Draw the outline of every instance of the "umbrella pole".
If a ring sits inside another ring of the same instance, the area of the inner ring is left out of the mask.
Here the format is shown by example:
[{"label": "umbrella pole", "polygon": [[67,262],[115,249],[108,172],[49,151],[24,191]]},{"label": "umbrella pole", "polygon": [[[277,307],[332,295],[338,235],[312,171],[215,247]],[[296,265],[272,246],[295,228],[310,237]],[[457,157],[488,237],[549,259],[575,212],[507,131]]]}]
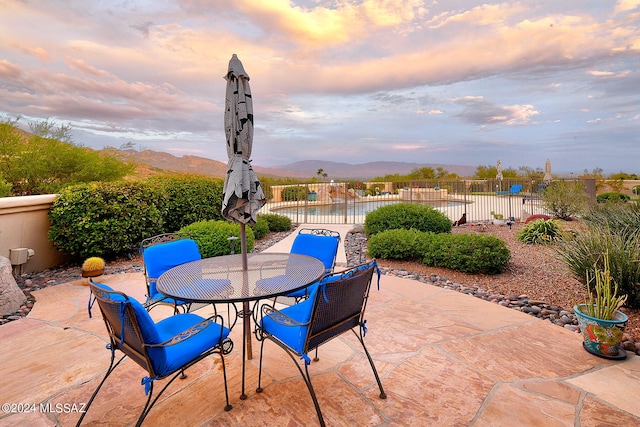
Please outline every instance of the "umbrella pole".
[{"label": "umbrella pole", "polygon": [[[249,302],[245,301],[243,304],[243,321],[244,337],[246,348],[246,357],[248,360],[252,360],[252,347],[250,330],[251,314],[251,310],[249,306]],[[242,261],[242,267],[245,272],[248,269],[246,235],[246,223],[240,223],[240,230]]]}]

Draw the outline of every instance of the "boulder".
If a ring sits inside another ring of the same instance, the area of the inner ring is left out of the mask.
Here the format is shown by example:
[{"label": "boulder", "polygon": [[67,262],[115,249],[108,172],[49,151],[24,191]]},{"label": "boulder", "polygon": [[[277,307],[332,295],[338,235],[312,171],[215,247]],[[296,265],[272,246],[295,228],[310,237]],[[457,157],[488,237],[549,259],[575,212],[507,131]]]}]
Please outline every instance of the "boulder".
[{"label": "boulder", "polygon": [[12,273],[12,267],[9,259],[4,257],[0,256],[0,315],[2,316],[9,315],[18,311],[25,302],[26,298],[24,293],[18,286]]}]

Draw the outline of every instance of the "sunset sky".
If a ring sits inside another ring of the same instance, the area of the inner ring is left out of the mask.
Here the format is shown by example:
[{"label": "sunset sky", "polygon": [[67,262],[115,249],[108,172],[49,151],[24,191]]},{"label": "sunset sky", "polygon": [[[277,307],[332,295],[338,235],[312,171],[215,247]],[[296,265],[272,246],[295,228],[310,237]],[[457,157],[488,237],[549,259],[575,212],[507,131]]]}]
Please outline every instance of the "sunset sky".
[{"label": "sunset sky", "polygon": [[190,154],[227,162],[223,124],[225,75],[231,54],[237,54],[251,78],[255,119],[253,164],[265,167],[289,164],[301,160],[327,160],[351,163],[386,161],[494,166],[499,159],[504,167],[542,168],[549,158],[555,173],[567,173],[602,168],[606,173],[627,172],[640,173],[640,0],[551,0],[486,2],[462,0],[127,0],[0,0],[0,121],[22,117],[19,123],[27,130],[29,122],[47,119],[72,126],[75,142],[94,148],[132,143],[139,149],[163,151],[179,156]]}]

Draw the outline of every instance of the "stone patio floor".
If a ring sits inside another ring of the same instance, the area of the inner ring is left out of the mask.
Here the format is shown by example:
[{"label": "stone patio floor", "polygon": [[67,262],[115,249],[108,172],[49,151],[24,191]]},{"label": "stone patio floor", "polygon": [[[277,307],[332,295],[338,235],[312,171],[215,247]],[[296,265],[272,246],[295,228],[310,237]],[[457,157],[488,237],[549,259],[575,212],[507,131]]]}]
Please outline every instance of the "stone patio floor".
[{"label": "stone patio floor", "polygon": [[[368,331],[365,341],[374,359],[388,398],[381,401],[375,380],[359,344],[351,333],[320,347],[320,361],[311,363],[312,378],[327,426],[561,426],[640,425],[640,357],[633,355],[622,361],[610,361],[590,355],[581,346],[581,336],[542,320],[460,293],[397,277],[382,276],[379,292],[373,284],[366,315]],[[79,280],[33,292],[37,302],[28,317],[0,326],[0,403],[25,405],[30,412],[0,413],[0,426],[72,426],[80,416],[74,409],[87,401],[109,364],[105,326],[96,307],[90,320],[87,314],[88,287]],[[265,345],[263,393],[256,394],[259,345],[254,339],[253,359],[247,362],[247,400],[240,400],[241,378],[241,329],[238,325],[230,334],[236,345],[234,351],[225,358],[232,411],[225,412],[221,366],[217,356],[209,357],[188,370],[188,378],[174,381],[146,419],[145,426],[305,426],[318,424],[311,398],[293,363],[280,348],[269,342]],[[127,359],[106,382],[85,418],[85,425],[116,426],[134,424],[145,401],[144,388],[139,382],[146,372]],[[143,301],[144,279],[141,273],[101,276],[100,281]],[[151,311],[154,319],[171,315],[171,310],[162,306]]]}]

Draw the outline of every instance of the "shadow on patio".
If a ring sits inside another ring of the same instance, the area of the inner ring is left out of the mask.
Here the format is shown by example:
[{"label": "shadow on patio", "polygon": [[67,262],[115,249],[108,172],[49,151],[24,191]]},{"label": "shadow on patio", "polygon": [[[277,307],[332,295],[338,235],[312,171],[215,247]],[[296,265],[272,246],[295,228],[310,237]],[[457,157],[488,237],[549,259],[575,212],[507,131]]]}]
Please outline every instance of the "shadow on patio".
[{"label": "shadow on patio", "polygon": [[[452,291],[401,278],[382,275],[380,292],[373,284],[366,315],[368,330],[365,340],[378,368],[388,399],[380,400],[374,377],[355,337],[348,333],[320,348],[320,361],[309,366],[327,426],[455,425],[506,426],[640,425],[640,357],[631,355],[624,361],[608,361],[590,355],[581,348],[581,336],[523,313]],[[0,403],[30,404],[28,413],[0,413],[0,425],[43,426],[74,426],[80,415],[72,410],[87,401],[109,363],[105,326],[96,307],[90,320],[87,314],[88,289],[80,280],[35,291],[37,302],[28,317],[0,326],[0,375],[3,385],[0,394]],[[256,394],[259,346],[254,341],[254,359],[247,364],[248,400],[240,400],[241,328],[237,326],[231,334],[237,348],[226,358],[232,411],[225,413],[221,367],[214,355],[189,369],[187,380],[175,380],[146,419],[145,425],[191,426],[196,425],[317,425],[316,412],[303,382],[288,356],[270,341],[266,345],[262,394]],[[134,423],[145,400],[144,387],[139,385],[144,372],[128,359],[107,381],[85,419],[85,425],[122,425]],[[102,276],[100,281],[143,301],[145,286],[141,273]],[[172,310],[162,307],[150,311],[154,318],[170,315]]]}]

